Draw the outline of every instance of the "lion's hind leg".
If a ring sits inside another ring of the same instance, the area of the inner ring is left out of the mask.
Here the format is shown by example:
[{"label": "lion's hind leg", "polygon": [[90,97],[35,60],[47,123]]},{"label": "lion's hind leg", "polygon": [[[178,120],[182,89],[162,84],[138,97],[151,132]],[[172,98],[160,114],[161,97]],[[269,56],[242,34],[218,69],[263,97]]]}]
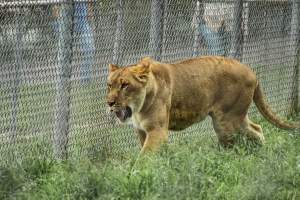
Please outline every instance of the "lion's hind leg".
[{"label": "lion's hind leg", "polygon": [[265,140],[263,134],[262,129],[260,125],[254,123],[246,116],[242,124],[241,131],[244,134],[250,139],[255,141],[261,144],[264,144]]},{"label": "lion's hind leg", "polygon": [[241,126],[241,124],[236,123],[236,120],[232,118],[232,116],[224,114],[220,112],[220,113],[217,114],[215,113],[211,115],[215,132],[216,132],[219,143],[224,147],[231,147],[234,145],[235,141],[235,134],[237,134],[238,133]]},{"label": "lion's hind leg", "polygon": [[225,147],[229,147],[233,146],[236,141],[236,138],[237,134],[241,134],[245,136],[249,139],[261,144],[265,143],[264,142],[264,137],[262,133],[262,129],[259,125],[254,123],[248,119],[247,115],[241,115],[243,116],[233,113],[228,113],[218,112],[211,115],[213,122],[213,126],[218,138],[220,144]]},{"label": "lion's hind leg", "polygon": [[223,116],[217,117],[213,117],[212,116],[214,129],[217,135],[220,144],[225,147],[232,147],[236,141],[236,134],[241,134],[245,136],[249,139],[256,142],[256,143],[263,144],[265,140],[263,135],[261,126],[252,122],[253,121],[249,120],[247,116],[243,119],[240,118],[242,117],[236,116],[231,116],[225,115]]}]

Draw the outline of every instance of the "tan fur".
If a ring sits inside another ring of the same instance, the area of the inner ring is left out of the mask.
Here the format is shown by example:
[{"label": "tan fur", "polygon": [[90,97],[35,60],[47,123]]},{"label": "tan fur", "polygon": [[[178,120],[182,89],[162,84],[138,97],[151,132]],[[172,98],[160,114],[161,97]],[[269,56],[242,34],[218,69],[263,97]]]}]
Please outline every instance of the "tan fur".
[{"label": "tan fur", "polygon": [[[186,128],[204,119],[209,115],[212,119],[214,128],[220,143],[225,146],[234,144],[233,134],[238,133],[243,134],[249,138],[264,144],[264,138],[261,127],[248,119],[247,112],[252,101],[253,100],[264,117],[278,127],[290,129],[299,127],[298,125],[288,124],[278,119],[269,108],[266,103],[254,72],[247,66],[233,59],[215,56],[204,56],[169,64],[157,62],[148,57],[143,59],[137,64],[121,68],[114,65],[110,65],[110,73],[108,79],[108,83],[110,87],[107,97],[108,101],[114,101],[120,107],[129,106],[132,110],[133,116],[129,119],[133,124],[141,141],[142,151],[155,150],[168,139],[168,130],[178,131]],[[129,84],[128,88],[122,90],[120,85],[125,81]]]}]

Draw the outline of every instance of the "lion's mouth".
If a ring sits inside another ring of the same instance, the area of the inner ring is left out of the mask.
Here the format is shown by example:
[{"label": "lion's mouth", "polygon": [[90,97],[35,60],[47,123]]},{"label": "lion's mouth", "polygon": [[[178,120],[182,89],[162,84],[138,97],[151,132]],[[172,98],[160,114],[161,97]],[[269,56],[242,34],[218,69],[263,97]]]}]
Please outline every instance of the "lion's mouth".
[{"label": "lion's mouth", "polygon": [[125,107],[120,109],[116,111],[115,112],[116,115],[121,122],[125,122],[126,120],[127,119],[131,117],[132,115],[132,111],[130,107],[128,106]]}]

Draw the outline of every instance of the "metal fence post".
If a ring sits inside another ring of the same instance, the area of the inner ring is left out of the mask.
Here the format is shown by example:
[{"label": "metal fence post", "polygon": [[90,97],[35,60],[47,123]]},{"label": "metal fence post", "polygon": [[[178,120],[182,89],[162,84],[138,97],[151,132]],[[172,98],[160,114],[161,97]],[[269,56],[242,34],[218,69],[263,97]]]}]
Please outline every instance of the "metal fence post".
[{"label": "metal fence post", "polygon": [[299,111],[299,91],[299,82],[300,58],[300,37],[299,39],[300,31],[300,4],[299,0],[293,0],[292,5],[292,10],[291,29],[291,46],[293,49],[292,53],[295,53],[294,64],[294,71],[295,75],[294,80],[293,98],[292,111],[293,112],[297,114]]},{"label": "metal fence post", "polygon": [[123,0],[116,0],[117,19],[116,24],[116,28],[114,45],[113,50],[113,63],[115,64],[119,64],[120,56],[121,58],[122,46],[122,42],[124,39],[124,4]]},{"label": "metal fence post", "polygon": [[235,58],[240,60],[242,59],[243,49],[243,23],[242,19],[243,15],[243,0],[236,0],[234,7],[234,11],[233,16],[234,20],[233,29],[233,33],[231,43],[231,55]]},{"label": "metal fence post", "polygon": [[[16,63],[14,65],[15,67],[14,72],[13,85],[12,90],[13,88],[12,95],[12,122],[11,133],[10,138],[11,136],[11,142],[15,142],[15,141],[17,134],[17,130],[18,122],[17,118],[18,112],[18,99],[19,95],[20,77],[20,69],[22,68],[23,58],[23,46],[22,35],[24,31],[24,21],[22,15],[22,13],[17,13],[17,17],[16,24],[17,26],[15,30],[16,30],[15,37],[15,47],[14,54]],[[19,11],[22,12],[21,8]]]},{"label": "metal fence post", "polygon": [[199,55],[199,51],[200,39],[201,35],[199,29],[199,23],[203,21],[203,12],[204,14],[203,2],[198,0],[196,2],[196,7],[193,22],[191,23],[195,23],[194,26],[194,35],[193,52],[193,57],[195,57]]},{"label": "metal fence post", "polygon": [[57,93],[56,100],[55,121],[55,125],[53,141],[53,146],[54,154],[55,158],[60,159],[67,159],[67,149],[69,126],[69,116],[70,94],[70,80],[71,72],[72,50],[72,40],[73,26],[74,6],[72,2],[67,4],[60,4],[60,10],[58,28],[58,62],[57,71],[58,79],[56,83]]},{"label": "metal fence post", "polygon": [[151,54],[153,57],[155,59],[159,61],[161,60],[162,50],[163,30],[164,22],[163,24],[164,18],[164,0],[152,0],[151,7],[151,19],[150,38],[150,48]]}]

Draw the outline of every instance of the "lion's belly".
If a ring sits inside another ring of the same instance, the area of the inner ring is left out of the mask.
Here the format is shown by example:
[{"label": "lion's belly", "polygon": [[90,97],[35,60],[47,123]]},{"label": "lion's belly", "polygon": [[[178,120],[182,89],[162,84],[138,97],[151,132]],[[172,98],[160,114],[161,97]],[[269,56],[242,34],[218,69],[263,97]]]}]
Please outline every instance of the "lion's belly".
[{"label": "lion's belly", "polygon": [[187,110],[171,109],[169,123],[169,130],[178,131],[185,129],[197,122],[199,122],[203,120],[207,115],[207,113],[202,111],[191,110]]},{"label": "lion's belly", "polygon": [[203,90],[199,90],[199,86],[190,84],[190,85],[184,88],[178,88],[174,91],[172,96],[169,123],[169,130],[182,130],[194,124],[194,123],[202,121],[208,114],[210,112],[212,104],[212,97],[201,91]]}]

